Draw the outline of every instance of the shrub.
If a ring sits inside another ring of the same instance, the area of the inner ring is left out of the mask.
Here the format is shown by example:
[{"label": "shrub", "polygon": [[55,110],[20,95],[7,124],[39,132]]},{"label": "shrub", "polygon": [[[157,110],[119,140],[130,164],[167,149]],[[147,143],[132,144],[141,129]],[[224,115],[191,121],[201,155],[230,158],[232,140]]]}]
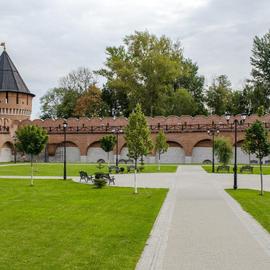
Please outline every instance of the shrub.
[{"label": "shrub", "polygon": [[227,138],[217,138],[219,139],[215,140],[215,153],[218,157],[219,161],[224,165],[226,165],[230,162],[232,155],[232,146],[230,142]]},{"label": "shrub", "polygon": [[95,178],[94,180],[94,184],[96,187],[97,188],[104,188],[102,187],[106,186],[107,182],[104,178]]}]

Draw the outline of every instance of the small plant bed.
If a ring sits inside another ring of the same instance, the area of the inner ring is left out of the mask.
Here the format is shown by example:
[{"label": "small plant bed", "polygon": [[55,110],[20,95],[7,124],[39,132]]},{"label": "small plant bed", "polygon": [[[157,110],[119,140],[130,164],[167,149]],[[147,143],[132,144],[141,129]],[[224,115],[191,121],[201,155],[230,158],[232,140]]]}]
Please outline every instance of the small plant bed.
[{"label": "small plant bed", "polygon": [[[241,174],[260,174],[260,170],[259,165],[253,166],[255,165],[251,165],[252,169],[251,170],[245,169],[243,170],[242,168],[244,167],[245,168],[248,166],[246,165],[238,165],[238,173]],[[233,165],[229,165],[229,172],[224,170],[221,170],[217,171],[217,169],[219,165],[215,165],[215,173],[233,173]],[[212,165],[202,165],[202,167],[206,172],[211,173],[212,173]],[[262,169],[264,175],[269,175],[270,173],[270,167],[268,166],[263,166]]]},{"label": "small plant bed", "polygon": [[270,192],[264,192],[263,196],[259,195],[259,191],[255,190],[243,189],[236,190],[228,189],[226,191],[242,206],[243,210],[244,210],[254,217],[270,234]]},{"label": "small plant bed", "polygon": [[29,187],[29,180],[0,179],[0,210],[1,214],[0,225],[0,269],[22,270],[57,269],[103,270],[118,269],[128,270],[135,269],[136,264],[142,252],[154,222],[167,193],[167,189],[140,189],[138,194],[134,196],[132,188],[106,187],[98,189],[91,185],[83,185],[67,180],[36,180],[33,187]]},{"label": "small plant bed", "polygon": [[[63,176],[63,163],[34,163],[34,176]],[[109,172],[107,164],[105,166],[105,163],[101,169],[97,169],[97,164],[81,164],[77,163],[75,164],[67,163],[67,174],[70,176],[78,176],[80,171],[85,171],[90,175],[94,174],[97,170],[108,173]],[[31,172],[30,164],[23,164],[4,166],[0,167],[0,175],[5,176],[29,176]],[[144,170],[141,170],[141,173],[159,173],[157,172],[166,173],[172,173],[176,172],[177,165],[161,165],[159,172],[158,169],[158,165],[154,164],[148,165],[144,165]],[[124,169],[123,173],[127,173],[127,165],[121,165]],[[116,172],[111,172],[114,173]]]}]

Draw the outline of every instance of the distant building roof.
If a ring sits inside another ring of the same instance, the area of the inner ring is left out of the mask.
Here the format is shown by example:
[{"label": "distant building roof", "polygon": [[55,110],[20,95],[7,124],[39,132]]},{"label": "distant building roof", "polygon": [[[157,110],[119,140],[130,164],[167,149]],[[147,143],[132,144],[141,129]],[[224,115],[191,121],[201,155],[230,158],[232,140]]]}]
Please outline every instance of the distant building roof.
[{"label": "distant building roof", "polygon": [[7,52],[6,53],[5,49],[0,57],[0,92],[6,91],[24,93],[29,94],[34,96],[35,95],[31,93],[28,88],[24,82],[17,69],[10,58]]}]

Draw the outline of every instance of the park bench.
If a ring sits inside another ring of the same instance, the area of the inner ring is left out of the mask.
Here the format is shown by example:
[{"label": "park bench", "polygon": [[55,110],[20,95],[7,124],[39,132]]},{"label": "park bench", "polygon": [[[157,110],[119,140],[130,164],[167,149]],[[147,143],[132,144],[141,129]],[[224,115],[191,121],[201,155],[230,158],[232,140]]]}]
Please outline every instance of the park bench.
[{"label": "park bench", "polygon": [[212,161],[208,159],[205,160],[201,163],[206,164],[212,164]]},{"label": "park bench", "polygon": [[80,183],[83,179],[87,184],[89,182],[87,181],[92,181],[93,182],[92,176],[90,174],[90,176],[86,173],[88,172],[82,171],[79,172],[80,178]]},{"label": "park bench", "polygon": [[226,165],[222,165],[224,166],[218,166],[217,168],[217,172],[224,171],[225,171],[229,172],[230,170],[230,166]]},{"label": "park bench", "polygon": [[[127,170],[129,174],[129,172],[134,172],[135,170],[135,165],[131,165],[127,166]],[[138,167],[137,166],[137,171],[140,172],[144,170],[144,167],[142,166]]]},{"label": "park bench", "polygon": [[109,173],[113,173],[111,172],[115,171],[115,173],[123,173],[125,169],[124,167],[119,167],[112,165],[113,166],[109,166],[108,170],[109,168]]},{"label": "park bench", "polygon": [[246,172],[254,173],[253,172],[253,167],[252,166],[246,165],[247,166],[242,166],[240,170],[241,173]]},{"label": "park bench", "polygon": [[126,164],[133,164],[134,162],[135,161],[131,159],[127,159],[129,160],[126,160]]},{"label": "park bench", "polygon": [[258,164],[258,161],[256,160],[252,160],[251,159],[250,164]]},{"label": "park bench", "polygon": [[103,179],[107,181],[108,183],[109,186],[112,182],[115,186],[115,178],[114,176],[110,176],[109,173],[103,173],[97,172],[99,173],[95,173],[95,178],[98,179]]},{"label": "park bench", "polygon": [[117,162],[120,164],[126,164],[126,160],[125,159],[121,159]]}]

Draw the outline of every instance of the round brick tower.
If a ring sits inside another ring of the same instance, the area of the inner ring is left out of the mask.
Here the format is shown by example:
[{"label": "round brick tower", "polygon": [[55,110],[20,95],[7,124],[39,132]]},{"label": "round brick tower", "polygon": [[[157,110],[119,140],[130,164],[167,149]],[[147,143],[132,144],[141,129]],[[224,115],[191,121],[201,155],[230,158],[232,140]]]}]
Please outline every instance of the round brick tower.
[{"label": "round brick tower", "polygon": [[30,92],[8,54],[5,49],[0,57],[0,118],[7,118],[16,120],[20,120],[29,119],[31,115],[32,109],[32,100],[35,95]]}]

